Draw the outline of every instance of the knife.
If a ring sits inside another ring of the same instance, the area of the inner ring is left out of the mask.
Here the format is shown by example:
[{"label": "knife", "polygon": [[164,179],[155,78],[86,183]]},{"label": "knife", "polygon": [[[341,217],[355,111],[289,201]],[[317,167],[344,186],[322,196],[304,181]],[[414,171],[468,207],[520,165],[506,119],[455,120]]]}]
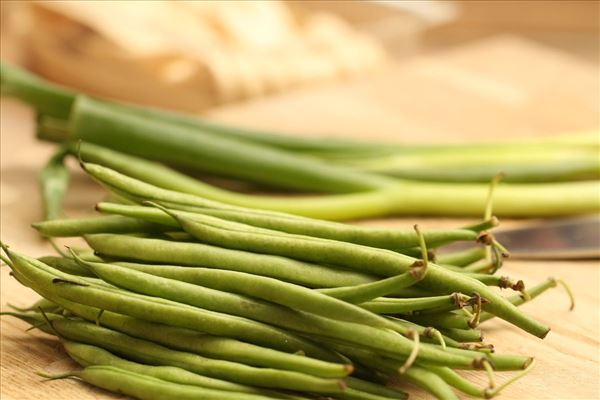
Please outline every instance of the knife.
[{"label": "knife", "polygon": [[494,231],[494,237],[509,250],[511,258],[520,259],[558,260],[577,259],[600,259],[600,214],[582,217],[563,219],[553,219],[509,229]]}]

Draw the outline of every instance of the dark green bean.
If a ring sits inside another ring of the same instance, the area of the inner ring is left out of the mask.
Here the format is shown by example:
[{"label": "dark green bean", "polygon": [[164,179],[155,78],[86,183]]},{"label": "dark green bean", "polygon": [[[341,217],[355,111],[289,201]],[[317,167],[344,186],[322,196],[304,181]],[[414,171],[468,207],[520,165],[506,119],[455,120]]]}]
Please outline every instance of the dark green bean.
[{"label": "dark green bean", "polygon": [[44,236],[55,237],[67,237],[80,236],[85,234],[109,232],[114,233],[162,232],[165,232],[165,226],[147,222],[142,220],[115,215],[110,216],[91,217],[72,219],[57,219],[35,223],[31,225]]},{"label": "dark green bean", "polygon": [[68,152],[68,148],[64,146],[60,146],[50,158],[39,174],[39,182],[45,219],[50,220],[58,218],[62,212],[62,203],[68,189],[70,177],[69,169],[64,164],[64,159]]}]

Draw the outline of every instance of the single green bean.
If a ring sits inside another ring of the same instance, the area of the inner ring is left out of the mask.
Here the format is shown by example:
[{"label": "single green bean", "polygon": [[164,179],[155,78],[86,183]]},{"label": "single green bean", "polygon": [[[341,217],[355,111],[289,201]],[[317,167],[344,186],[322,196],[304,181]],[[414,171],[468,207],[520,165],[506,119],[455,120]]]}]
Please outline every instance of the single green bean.
[{"label": "single green bean", "polygon": [[467,329],[445,328],[440,328],[440,332],[445,335],[460,342],[481,342],[483,339],[482,332],[476,329],[472,329],[466,330]]},{"label": "single green bean", "polygon": [[50,158],[39,174],[39,181],[45,220],[54,220],[60,216],[62,208],[62,203],[68,189],[70,177],[69,169],[64,164],[64,158],[68,153],[68,149],[64,146],[60,146]]},{"label": "single green bean", "polygon": [[116,233],[160,232],[165,231],[165,227],[161,225],[150,223],[142,220],[115,215],[110,216],[90,217],[71,219],[57,219],[35,223],[32,224],[33,228],[39,231],[42,235],[52,237],[67,237],[80,236],[85,234],[111,232],[109,233]]},{"label": "single green bean", "polygon": [[406,314],[411,315],[416,312],[431,309],[436,309],[440,307],[450,306],[454,308],[461,308],[469,299],[470,297],[457,293],[451,295],[417,298],[387,298],[383,297],[367,302],[361,303],[360,306],[369,311],[379,314]]},{"label": "single green bean", "polygon": [[360,307],[364,307],[364,303],[379,297],[394,293],[401,289],[409,287],[422,280],[426,273],[426,267],[419,265],[414,267],[409,271],[394,277],[360,285],[333,288],[319,289],[318,291],[329,296],[355,304],[363,303]]},{"label": "single green bean", "polygon": [[56,269],[68,274],[87,277],[96,277],[92,272],[78,264],[74,259],[64,257],[48,256],[38,257],[39,261]]},{"label": "single green bean", "polygon": [[[558,283],[561,283],[566,289],[570,299],[571,303],[570,310],[574,309],[574,298],[569,288],[561,281],[553,278],[549,278],[535,286],[530,288],[526,292],[528,297],[529,295],[529,300],[522,294],[516,294],[509,297],[506,299],[516,306],[522,305],[526,302],[532,300],[547,290],[551,288],[556,287]],[[486,312],[483,312],[480,317],[480,321],[483,322],[488,320],[494,318],[494,315]]]},{"label": "single green bean", "polygon": [[45,312],[53,312],[60,308],[59,305],[43,297],[28,307],[17,307],[13,305],[8,304],[10,308],[20,312],[35,311],[43,310]]},{"label": "single green bean", "polygon": [[447,264],[455,266],[462,267],[466,266],[482,259],[485,257],[485,249],[482,247],[474,247],[468,249],[450,253],[442,253],[436,255],[436,262],[440,264]]},{"label": "single green bean", "polygon": [[405,315],[405,318],[420,325],[431,326],[439,328],[471,329],[470,322],[470,318],[465,315],[450,313],[438,313],[436,314]]},{"label": "single green bean", "polygon": [[442,367],[432,365],[428,365],[424,367],[429,370],[438,376],[442,379],[448,384],[464,393],[474,397],[482,398],[486,398],[485,389],[477,387],[472,383],[458,374],[450,368]]}]

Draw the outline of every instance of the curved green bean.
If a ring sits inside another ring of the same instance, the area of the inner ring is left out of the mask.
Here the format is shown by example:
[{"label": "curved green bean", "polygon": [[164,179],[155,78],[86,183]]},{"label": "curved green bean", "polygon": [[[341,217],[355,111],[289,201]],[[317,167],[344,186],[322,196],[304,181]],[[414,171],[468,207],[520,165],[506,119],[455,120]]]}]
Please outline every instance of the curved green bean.
[{"label": "curved green bean", "polygon": [[278,398],[292,399],[294,397],[286,395],[268,391],[249,386],[209,377],[190,372],[184,369],[178,367],[164,366],[156,366],[137,363],[119,357],[99,347],[68,340],[61,340],[66,351],[76,362],[84,367],[96,365],[102,365],[111,366],[132,372],[179,384],[198,386],[211,389],[221,390],[234,392],[256,394]]},{"label": "curved green bean", "polygon": [[393,277],[373,282],[360,285],[333,288],[319,289],[318,291],[329,296],[340,299],[355,304],[363,303],[360,306],[364,308],[364,303],[379,297],[395,293],[399,290],[409,287],[422,280],[426,273],[426,265],[418,264],[407,272]]}]

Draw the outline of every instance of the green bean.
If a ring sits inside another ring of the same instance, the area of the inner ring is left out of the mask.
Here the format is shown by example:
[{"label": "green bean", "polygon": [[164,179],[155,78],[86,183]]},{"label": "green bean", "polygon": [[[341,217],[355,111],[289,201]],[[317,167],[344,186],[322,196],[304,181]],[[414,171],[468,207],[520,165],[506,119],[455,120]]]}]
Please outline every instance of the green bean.
[{"label": "green bean", "polygon": [[98,387],[111,391],[143,400],[168,400],[172,399],[191,400],[203,399],[208,400],[237,400],[241,398],[251,400],[268,400],[272,397],[262,395],[239,392],[233,392],[204,388],[197,386],[177,384],[160,379],[111,366],[97,365],[87,367],[80,371],[71,372],[59,375],[50,375],[42,374],[42,376],[52,379],[71,377],[78,377],[84,381]]},{"label": "green bean", "polygon": [[368,301],[383,296],[394,293],[401,289],[408,288],[424,278],[426,271],[426,267],[419,266],[397,276],[373,282],[360,285],[333,288],[319,289],[320,292],[332,297],[340,299],[355,304],[362,303],[361,308]]},{"label": "green bean", "polygon": [[[516,306],[521,305],[530,300],[532,300],[544,292],[549,289],[557,286],[557,284],[561,284],[567,292],[571,301],[570,310],[574,309],[574,298],[569,288],[563,281],[553,278],[549,278],[544,281],[533,287],[527,290],[526,289],[527,296],[520,294],[512,295],[506,299]],[[483,312],[480,317],[480,321],[483,322],[488,320],[494,318],[494,315],[486,312]],[[529,295],[529,299],[525,298]]]},{"label": "green bean", "polygon": [[390,388],[364,380],[358,379],[351,376],[344,378],[348,387],[357,390],[364,392],[373,394],[381,397],[391,399],[389,398],[405,400],[408,398],[408,394],[395,388]]},{"label": "green bean", "polygon": [[470,318],[464,315],[460,314],[437,313],[437,314],[406,315],[405,318],[420,325],[432,326],[439,328],[471,329],[470,322]]},{"label": "green bean", "polygon": [[437,374],[430,370],[416,366],[415,366],[407,370],[405,374],[395,376],[400,380],[408,381],[420,387],[433,394],[438,400],[458,400],[458,398],[445,381]]},{"label": "green bean", "polygon": [[195,354],[173,350],[145,340],[136,338],[82,321],[61,318],[51,321],[51,326],[58,334],[67,339],[100,347],[132,359],[136,361],[153,365],[165,365],[179,367],[199,374],[249,385],[292,390],[313,391],[319,393],[336,393],[342,390],[345,386],[342,380],[320,378],[297,372],[265,368],[257,368],[234,362],[207,358]]},{"label": "green bean", "polygon": [[400,298],[387,298],[383,297],[367,302],[361,303],[360,306],[369,311],[379,314],[406,314],[410,315],[425,310],[448,306],[455,308],[461,308],[465,303],[469,301],[469,297],[458,293],[450,295],[418,298],[410,298],[406,299]]},{"label": "green bean", "polygon": [[[387,276],[394,275],[405,272],[416,260],[410,257],[390,251],[325,239],[311,238],[299,235],[285,234],[271,235],[253,232],[242,233],[227,229],[220,229],[185,217],[171,211],[170,215],[176,218],[183,229],[201,241],[234,249],[259,252],[295,258],[302,260],[327,264],[339,265],[349,268],[354,268],[364,272]],[[434,264],[430,264],[428,271],[420,284],[425,287],[454,292],[478,293],[489,302],[485,306],[487,310],[530,333],[543,338],[549,331],[548,327],[526,315],[501,296],[479,282],[463,275],[446,270]],[[205,219],[218,219],[206,216]]]},{"label": "green bean", "polygon": [[91,277],[96,277],[92,272],[78,264],[74,259],[64,257],[48,256],[38,258],[39,261],[45,264],[68,274],[80,276]]},{"label": "green bean", "polygon": [[[277,213],[249,209],[239,210],[205,207],[196,212],[227,220],[244,223],[253,226],[291,233],[337,240],[393,250],[402,252],[403,249],[420,245],[413,231],[397,229],[376,228],[343,224]],[[179,226],[172,218],[156,209],[150,207],[130,206],[108,203],[99,203],[95,208],[101,212],[141,219],[170,226]],[[478,236],[477,232],[465,229],[427,230],[423,232],[426,241],[429,246],[433,246],[450,241],[467,240],[475,240]],[[193,218],[195,213],[184,213],[188,217]]]},{"label": "green bean", "polygon": [[486,398],[485,389],[477,387],[472,383],[458,374],[450,368],[434,366],[435,365],[427,365],[426,368],[438,376],[442,379],[448,384],[454,387],[462,392],[474,397],[482,398]]},{"label": "green bean", "polygon": [[483,339],[481,331],[476,329],[471,329],[465,330],[467,329],[445,328],[440,328],[440,332],[445,335],[460,342],[481,342]]},{"label": "green bean", "polygon": [[480,352],[467,349],[453,347],[449,347],[445,350],[450,354],[470,356],[474,353],[484,355],[485,359],[491,363],[494,369],[499,371],[518,370],[522,370],[528,368],[534,361],[532,357],[516,355],[492,353],[493,352]]},{"label": "green bean", "polygon": [[237,293],[265,300],[292,308],[297,310],[304,311],[335,319],[348,319],[349,314],[354,312],[355,307],[322,293],[300,286],[270,278],[236,271],[220,270],[196,267],[185,267],[162,265],[141,264],[124,262],[115,262],[118,266],[158,276],[222,291]]},{"label": "green bean", "polygon": [[104,365],[111,366],[132,372],[179,384],[199,386],[211,389],[221,390],[235,392],[257,394],[279,398],[286,398],[290,399],[293,397],[286,395],[259,389],[249,386],[213,378],[193,373],[181,368],[166,366],[152,366],[129,361],[116,356],[109,352],[99,347],[67,340],[61,341],[66,351],[76,362],[84,367],[95,365]]},{"label": "green bean", "polygon": [[265,255],[228,249],[197,243],[189,243],[173,242],[164,240],[139,238],[109,234],[94,234],[83,237],[96,252],[103,255],[156,263],[172,263],[180,265],[192,266],[231,270],[275,278],[288,282],[311,287],[323,287],[348,286],[370,282],[377,279],[368,275],[351,271],[345,271],[275,256]]},{"label": "green bean", "polygon": [[65,237],[80,236],[85,234],[111,232],[109,233],[116,233],[160,232],[166,231],[164,226],[151,223],[137,219],[115,215],[111,216],[91,217],[72,219],[57,219],[35,223],[31,225],[44,236],[57,237]]},{"label": "green bean", "polygon": [[399,373],[402,367],[401,363],[366,351],[345,346],[335,346],[341,352],[350,356],[370,367],[391,375],[396,380],[401,380],[408,381],[420,387],[433,394],[437,399],[444,400],[459,400],[449,386],[438,376],[434,373],[430,372],[423,368],[413,365],[402,373]]},{"label": "green bean", "polygon": [[99,286],[89,285],[83,281],[77,282],[77,277],[58,272],[34,259],[20,255],[5,248],[5,250],[14,263],[16,272],[36,286],[31,288],[39,292],[46,297],[55,296],[97,308],[131,316],[141,319],[199,331],[220,336],[230,337],[292,353],[300,350],[310,356],[327,359],[331,357],[330,353],[301,338],[267,325],[242,318],[182,305],[178,303],[141,295],[135,295],[119,290],[113,290]]},{"label": "green bean", "polygon": [[447,264],[455,266],[462,267],[466,266],[482,259],[485,257],[485,249],[482,247],[475,247],[468,249],[464,250],[450,253],[445,253],[437,254],[436,258],[436,262],[440,264]]},{"label": "green bean", "polygon": [[53,302],[43,297],[37,301],[29,307],[17,307],[8,303],[9,307],[15,310],[20,312],[35,311],[43,310],[45,312],[52,312],[60,308],[60,306]]},{"label": "green bean", "polygon": [[[201,308],[245,317],[278,326],[282,326],[280,318],[285,319],[289,309],[274,304],[253,299],[253,298],[183,282],[105,263],[97,263],[87,262],[77,259],[80,265],[87,267],[103,280],[131,291],[167,299]],[[355,306],[342,302],[336,302],[338,316],[331,312],[330,318],[365,324],[373,326],[385,327],[389,325],[386,320]],[[276,293],[272,293],[276,297],[290,296],[288,293]],[[299,314],[298,318],[302,319]]]},{"label": "green bean", "polygon": [[70,174],[68,169],[64,164],[64,158],[68,153],[68,149],[64,146],[60,146],[50,158],[39,174],[39,181],[45,220],[51,220],[56,219],[61,215],[62,203],[68,189]]}]

